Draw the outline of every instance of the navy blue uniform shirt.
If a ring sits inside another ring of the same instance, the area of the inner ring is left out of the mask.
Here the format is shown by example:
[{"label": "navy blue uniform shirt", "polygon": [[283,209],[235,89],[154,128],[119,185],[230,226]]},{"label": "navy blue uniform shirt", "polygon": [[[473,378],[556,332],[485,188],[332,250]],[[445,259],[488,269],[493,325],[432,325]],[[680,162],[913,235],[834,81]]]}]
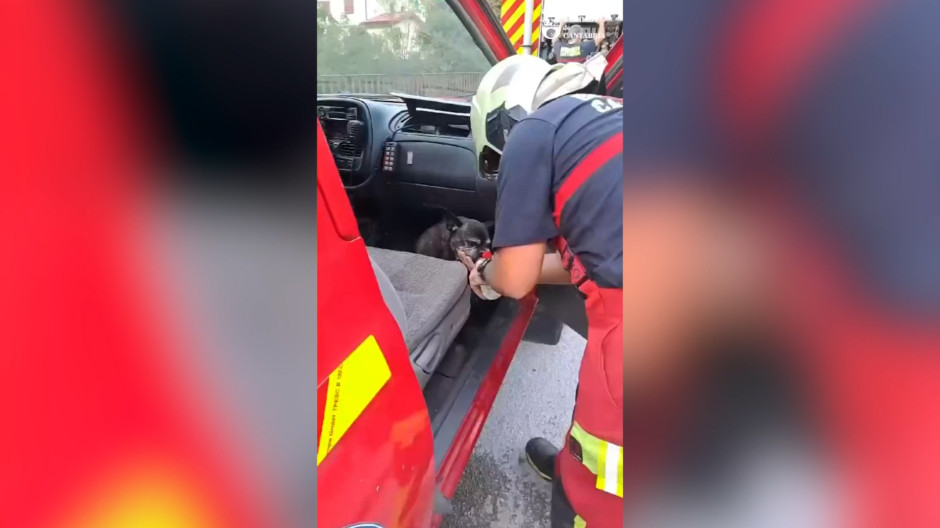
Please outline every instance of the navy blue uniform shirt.
[{"label": "navy blue uniform shirt", "polygon": [[583,62],[592,55],[597,52],[597,46],[594,40],[583,40],[579,43],[573,44],[561,41],[557,41],[554,45],[554,52],[555,60],[562,63],[571,62]]},{"label": "navy blue uniform shirt", "polygon": [[[500,162],[494,248],[524,245],[550,240],[559,234],[553,219],[555,193],[576,166],[594,149],[623,129],[623,112],[620,100],[594,95],[573,95],[560,98],[547,104],[518,123],[510,134]],[[602,287],[622,288],[622,217],[623,161],[619,154],[603,165],[583,183],[566,204],[562,217],[561,233],[585,266],[588,277]]]}]

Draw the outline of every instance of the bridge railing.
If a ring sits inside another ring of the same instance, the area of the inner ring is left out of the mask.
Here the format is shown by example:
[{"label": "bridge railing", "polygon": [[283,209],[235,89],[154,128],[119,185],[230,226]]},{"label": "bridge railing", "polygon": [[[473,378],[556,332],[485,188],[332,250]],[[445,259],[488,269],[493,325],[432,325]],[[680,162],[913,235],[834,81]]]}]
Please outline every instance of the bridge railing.
[{"label": "bridge railing", "polygon": [[475,92],[484,72],[467,72],[463,73],[392,74],[317,75],[317,93],[361,93],[380,94],[392,92],[402,92],[406,94],[433,97],[471,95]]}]

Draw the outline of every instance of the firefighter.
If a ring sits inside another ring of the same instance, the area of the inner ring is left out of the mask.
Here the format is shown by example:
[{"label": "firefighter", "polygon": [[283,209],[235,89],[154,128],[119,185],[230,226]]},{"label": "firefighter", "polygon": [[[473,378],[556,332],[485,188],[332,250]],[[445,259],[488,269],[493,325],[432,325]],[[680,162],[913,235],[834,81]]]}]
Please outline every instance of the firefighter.
[{"label": "firefighter", "polygon": [[470,287],[482,298],[484,285],[512,298],[526,297],[538,283],[573,283],[584,295],[589,325],[587,344],[580,370],[573,420],[561,451],[541,437],[529,441],[525,449],[528,460],[542,477],[553,482],[552,526],[622,527],[623,493],[622,447],[623,425],[623,386],[621,334],[622,276],[622,101],[592,94],[598,78],[583,64],[553,65],[533,56],[517,55],[500,62],[485,75],[472,102],[471,125],[482,177],[497,180],[498,189],[493,253],[475,262],[463,259],[469,270]]}]

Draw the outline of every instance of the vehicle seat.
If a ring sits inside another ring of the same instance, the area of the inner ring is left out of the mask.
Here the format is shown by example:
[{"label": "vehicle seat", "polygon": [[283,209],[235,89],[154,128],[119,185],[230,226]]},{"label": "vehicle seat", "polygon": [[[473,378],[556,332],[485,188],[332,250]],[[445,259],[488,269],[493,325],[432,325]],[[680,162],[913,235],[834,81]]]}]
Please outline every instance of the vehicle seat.
[{"label": "vehicle seat", "polygon": [[466,268],[459,262],[447,261],[412,253],[369,247],[368,251],[384,300],[401,328],[419,384],[424,387],[467,319],[470,311],[470,290],[468,286]]}]

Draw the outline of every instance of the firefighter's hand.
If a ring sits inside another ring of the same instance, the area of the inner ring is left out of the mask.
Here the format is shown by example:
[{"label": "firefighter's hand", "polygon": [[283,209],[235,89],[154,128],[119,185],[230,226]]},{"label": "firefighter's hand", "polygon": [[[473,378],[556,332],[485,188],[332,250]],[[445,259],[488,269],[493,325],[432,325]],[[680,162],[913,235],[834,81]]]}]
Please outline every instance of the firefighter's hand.
[{"label": "firefighter's hand", "polygon": [[458,251],[458,256],[461,262],[466,266],[469,271],[468,283],[473,292],[480,298],[486,299],[486,297],[483,293],[482,288],[486,283],[481,276],[478,270],[477,265],[471,258],[462,251]]},{"label": "firefighter's hand", "polygon": [[595,23],[599,26],[597,27],[602,27],[605,25],[606,21],[606,19],[602,17],[597,19],[596,18]]},{"label": "firefighter's hand", "polygon": [[568,20],[564,17],[562,17],[559,21],[560,27],[562,27],[566,25]]}]

